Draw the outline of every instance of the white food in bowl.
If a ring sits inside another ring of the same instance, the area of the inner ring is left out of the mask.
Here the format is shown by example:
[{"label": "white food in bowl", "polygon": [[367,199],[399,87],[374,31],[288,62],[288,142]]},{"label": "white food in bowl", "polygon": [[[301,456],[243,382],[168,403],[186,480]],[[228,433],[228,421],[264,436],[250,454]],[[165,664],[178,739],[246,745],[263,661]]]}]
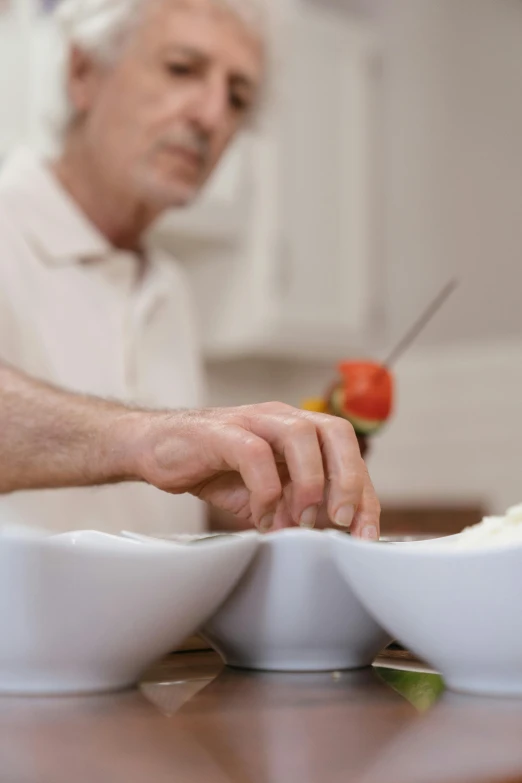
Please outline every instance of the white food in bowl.
[{"label": "white food in bowl", "polygon": [[459,548],[486,547],[497,544],[522,543],[522,505],[518,505],[508,509],[504,516],[485,517],[481,522],[462,531],[454,540],[455,546]]}]

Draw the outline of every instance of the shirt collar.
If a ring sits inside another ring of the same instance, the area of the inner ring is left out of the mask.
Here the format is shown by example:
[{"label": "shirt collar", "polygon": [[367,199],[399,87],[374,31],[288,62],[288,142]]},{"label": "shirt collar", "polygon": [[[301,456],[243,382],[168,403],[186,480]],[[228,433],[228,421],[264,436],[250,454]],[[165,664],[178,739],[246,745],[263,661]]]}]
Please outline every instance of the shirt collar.
[{"label": "shirt collar", "polygon": [[47,260],[57,265],[62,265],[105,256],[114,251],[110,243],[85,215],[76,203],[59,182],[44,159],[28,149],[20,149],[8,157],[2,166],[0,173],[0,192],[5,195],[7,208],[24,231],[43,252]]}]

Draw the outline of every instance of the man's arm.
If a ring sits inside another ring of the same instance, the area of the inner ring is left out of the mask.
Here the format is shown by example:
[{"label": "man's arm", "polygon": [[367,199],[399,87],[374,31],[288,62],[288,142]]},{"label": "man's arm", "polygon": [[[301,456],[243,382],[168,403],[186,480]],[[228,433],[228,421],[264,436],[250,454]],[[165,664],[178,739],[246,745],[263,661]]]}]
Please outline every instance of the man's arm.
[{"label": "man's arm", "polygon": [[0,493],[24,489],[30,489],[93,485],[126,480],[119,443],[111,437],[111,431],[129,411],[125,406],[91,397],[70,393],[34,379],[0,362]]},{"label": "man's arm", "polygon": [[378,534],[380,508],[350,423],[324,414],[302,411],[278,402],[232,408],[180,411],[145,411],[87,396],[65,392],[0,364],[0,493],[26,489],[84,486],[125,481],[144,481],[173,494],[189,492],[248,523],[266,529],[297,524],[311,527],[325,510],[329,519],[359,535],[374,539]]}]

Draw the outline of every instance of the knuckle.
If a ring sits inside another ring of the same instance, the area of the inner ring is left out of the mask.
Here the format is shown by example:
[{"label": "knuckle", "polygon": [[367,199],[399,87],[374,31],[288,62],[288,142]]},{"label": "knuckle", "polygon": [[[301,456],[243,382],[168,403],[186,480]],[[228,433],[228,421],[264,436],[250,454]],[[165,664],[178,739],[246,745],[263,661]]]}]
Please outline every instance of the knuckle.
[{"label": "knuckle", "polygon": [[324,489],[325,485],[325,477],[324,472],[318,472],[310,475],[307,479],[306,484],[311,487]]},{"label": "knuckle", "polygon": [[379,503],[378,496],[365,464],[363,460],[363,478],[365,486],[365,492],[370,502],[381,505]]},{"label": "knuckle", "polygon": [[355,431],[353,425],[346,419],[338,417],[334,417],[334,420],[331,426],[334,431],[339,433],[345,437],[351,438],[355,437]]},{"label": "knuckle", "polygon": [[260,498],[268,505],[272,505],[276,503],[281,497],[282,491],[281,487],[275,484],[273,485],[264,485],[262,489],[259,494]]},{"label": "knuckle", "polygon": [[366,515],[369,515],[373,518],[379,520],[381,515],[381,504],[377,495],[374,490],[371,484],[363,489],[363,505]]},{"label": "knuckle", "polygon": [[279,400],[275,401],[272,401],[270,404],[276,407],[280,410],[287,411],[294,411],[294,408],[290,405],[286,403]]},{"label": "knuckle", "polygon": [[325,479],[324,474],[310,474],[299,480],[295,480],[292,482],[295,490],[299,492],[306,493],[307,496],[312,495],[322,498],[324,493],[325,483]]},{"label": "knuckle", "polygon": [[335,480],[336,483],[339,490],[344,493],[354,493],[361,494],[364,486],[363,476],[361,472],[353,471],[343,471]]},{"label": "knuckle", "polygon": [[246,435],[243,440],[243,449],[247,458],[256,461],[263,460],[272,455],[271,449],[267,442],[254,436]]},{"label": "knuckle", "polygon": [[267,413],[276,414],[283,412],[291,407],[282,402],[274,400],[263,403],[259,404],[259,408]]},{"label": "knuckle", "polygon": [[304,418],[293,417],[286,420],[286,425],[292,437],[306,437],[316,433],[315,427],[312,422]]},{"label": "knuckle", "polygon": [[367,498],[366,503],[367,507],[369,507],[375,514],[380,515],[382,510],[380,501],[376,493],[372,491]]}]

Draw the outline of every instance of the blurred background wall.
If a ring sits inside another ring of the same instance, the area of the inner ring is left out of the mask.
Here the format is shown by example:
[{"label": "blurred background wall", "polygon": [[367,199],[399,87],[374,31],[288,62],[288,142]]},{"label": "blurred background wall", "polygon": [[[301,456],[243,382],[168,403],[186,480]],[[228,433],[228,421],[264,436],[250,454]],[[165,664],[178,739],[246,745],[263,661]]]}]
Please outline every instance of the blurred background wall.
[{"label": "blurred background wall", "polygon": [[[283,34],[298,30],[290,44],[281,38],[287,70],[278,72],[281,89],[268,124],[231,156],[206,199],[187,215],[173,216],[157,234],[189,265],[206,337],[210,403],[225,405],[278,398],[297,405],[303,397],[322,393],[334,375],[336,359],[365,355],[381,358],[448,278],[458,276],[461,286],[396,370],[398,391],[396,417],[373,445],[368,465],[385,504],[471,504],[479,501],[495,511],[522,500],[522,282],[522,2],[515,0],[291,0],[280,4]],[[3,0],[0,24],[0,155],[21,139],[43,144],[42,112],[53,45],[52,24],[35,0]],[[336,245],[330,243],[332,211],[346,228]],[[292,260],[287,271],[287,242]]]}]

